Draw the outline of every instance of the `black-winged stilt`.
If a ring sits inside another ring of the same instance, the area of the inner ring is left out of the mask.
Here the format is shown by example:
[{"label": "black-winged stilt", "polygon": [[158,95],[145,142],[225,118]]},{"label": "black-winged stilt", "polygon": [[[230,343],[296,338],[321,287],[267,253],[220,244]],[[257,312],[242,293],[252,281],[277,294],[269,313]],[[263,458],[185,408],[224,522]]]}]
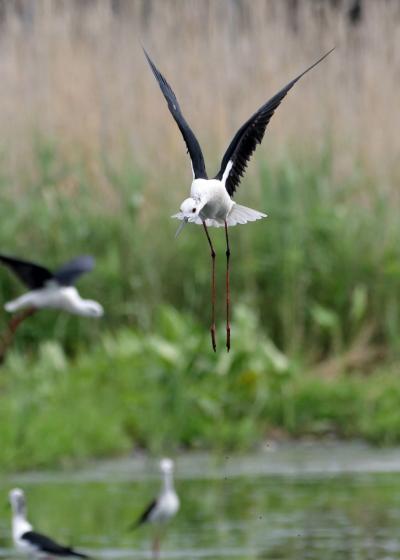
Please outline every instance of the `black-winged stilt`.
[{"label": "black-winged stilt", "polygon": [[18,552],[22,553],[30,557],[42,558],[63,557],[71,557],[88,558],[88,556],[82,553],[76,551],[70,547],[61,545],[50,538],[33,530],[32,526],[27,519],[26,502],[24,493],[21,489],[15,488],[10,491],[9,497],[12,508],[12,536],[14,544]]},{"label": "black-winged stilt", "polygon": [[101,317],[104,313],[103,308],[98,302],[81,298],[74,284],[81,275],[92,270],[94,266],[94,259],[90,256],[80,256],[66,263],[54,273],[48,269],[38,264],[8,256],[0,255],[0,262],[6,266],[28,287],[29,291],[16,299],[5,304],[5,310],[12,313],[23,309],[22,314],[16,316],[9,322],[7,334],[3,340],[0,352],[0,359],[4,358],[4,354],[7,348],[11,343],[16,330],[22,321],[39,309],[46,308],[60,309],[78,315],[93,317]]},{"label": "black-winged stilt", "polygon": [[289,91],[301,77],[313,68],[331,53],[332,49],[291,81],[253,114],[237,131],[223,157],[220,169],[214,179],[208,179],[202,152],[198,141],[183,115],[174,92],[164,77],[156,67],[145,50],[145,55],[155,77],[166,100],[170,111],[179,128],[184,140],[191,160],[193,177],[190,195],[181,205],[180,212],[172,216],[182,221],[175,235],[178,235],[186,223],[195,223],[203,226],[211,250],[212,266],[212,311],[211,336],[213,348],[216,352],[215,328],[215,252],[207,227],[224,227],[226,240],[226,346],[230,350],[230,298],[229,275],[230,248],[228,234],[228,227],[253,221],[266,217],[264,213],[236,204],[232,199],[256,146],[261,143],[267,126],[276,109]]},{"label": "black-winged stilt", "polygon": [[169,458],[165,458],[160,461],[160,468],[163,478],[161,491],[157,497],[150,503],[132,527],[134,529],[144,524],[149,523],[155,525],[155,534],[153,544],[153,554],[158,557],[160,545],[162,527],[178,512],[180,504],[179,498],[174,488],[173,475],[174,462]]}]

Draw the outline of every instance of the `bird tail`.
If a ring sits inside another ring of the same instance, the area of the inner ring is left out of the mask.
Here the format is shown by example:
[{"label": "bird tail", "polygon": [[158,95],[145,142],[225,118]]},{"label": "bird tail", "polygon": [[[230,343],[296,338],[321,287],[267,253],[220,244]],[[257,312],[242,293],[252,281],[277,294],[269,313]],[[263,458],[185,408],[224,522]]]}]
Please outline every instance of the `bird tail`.
[{"label": "bird tail", "polygon": [[20,298],[18,298],[16,299],[6,303],[4,306],[5,310],[10,313],[12,313],[16,311],[20,308]]},{"label": "bird tail", "polygon": [[75,549],[70,548],[68,552],[68,555],[71,556],[85,559],[89,559],[90,557],[87,555],[74,550]]},{"label": "bird tail", "polygon": [[32,307],[32,297],[30,292],[28,292],[11,301],[6,303],[4,307],[6,311],[12,313],[17,311],[28,307]]},{"label": "bird tail", "polygon": [[267,217],[267,215],[263,213],[253,209],[238,204],[234,204],[228,216],[227,221],[227,226],[233,226],[239,224],[244,224],[248,222],[251,222]]}]

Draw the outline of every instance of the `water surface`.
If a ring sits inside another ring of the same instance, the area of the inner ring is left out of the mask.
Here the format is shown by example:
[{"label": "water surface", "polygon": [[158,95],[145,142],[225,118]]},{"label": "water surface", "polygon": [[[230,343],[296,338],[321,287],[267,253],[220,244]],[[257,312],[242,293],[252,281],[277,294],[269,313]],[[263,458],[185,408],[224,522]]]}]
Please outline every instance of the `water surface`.
[{"label": "water surface", "polygon": [[[177,459],[176,486],[181,498],[182,509],[169,527],[162,548],[164,558],[231,558],[247,560],[258,558],[279,559],[383,559],[400,558],[400,449],[372,449],[360,444],[286,444],[266,447],[264,451],[250,456],[231,456],[185,455]],[[15,554],[10,543],[9,527],[10,523],[6,497],[9,488],[20,485],[27,493],[30,518],[37,529],[82,549],[97,558],[149,558],[151,528],[142,528],[132,532],[129,527],[158,490],[159,480],[155,462],[143,458],[92,463],[81,470],[25,473],[4,477],[0,480],[0,528],[0,557],[10,557]]]}]

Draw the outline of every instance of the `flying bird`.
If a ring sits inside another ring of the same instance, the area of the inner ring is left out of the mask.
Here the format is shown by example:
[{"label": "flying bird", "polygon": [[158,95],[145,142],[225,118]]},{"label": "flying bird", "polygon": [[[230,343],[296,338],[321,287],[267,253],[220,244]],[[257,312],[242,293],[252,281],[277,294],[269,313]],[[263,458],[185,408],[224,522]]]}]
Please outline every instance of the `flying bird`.
[{"label": "flying bird", "polygon": [[80,256],[66,263],[54,273],[48,269],[38,264],[8,256],[0,255],[0,262],[10,269],[30,290],[16,299],[5,304],[5,310],[12,313],[22,309],[34,309],[51,308],[58,309],[79,315],[93,317],[101,317],[104,313],[103,308],[98,302],[81,298],[74,284],[82,274],[91,271],[94,267],[94,259],[90,256]]},{"label": "flying bird", "polygon": [[230,297],[229,274],[230,249],[228,233],[228,227],[253,221],[266,217],[264,213],[235,203],[232,199],[253,153],[262,140],[267,126],[277,107],[297,81],[329,55],[335,49],[331,50],[291,81],[256,111],[238,130],[224,154],[219,171],[214,178],[208,179],[203,155],[197,139],[183,115],[175,94],[165,78],[157,68],[144,49],[144,53],[154,75],[167,102],[170,111],[181,132],[191,160],[193,179],[189,197],[182,202],[179,212],[171,217],[182,221],[176,233],[176,237],[187,223],[195,223],[203,226],[211,252],[212,264],[212,299],[211,338],[213,350],[216,351],[215,328],[215,251],[208,231],[209,227],[225,227],[226,249],[226,345],[230,350]]},{"label": "flying bird", "polygon": [[179,498],[174,488],[173,475],[174,462],[169,458],[165,458],[160,461],[160,468],[163,478],[161,491],[157,497],[152,501],[149,504],[131,528],[134,529],[148,523],[155,525],[156,527],[155,537],[153,543],[153,553],[157,558],[159,553],[162,527],[178,512],[180,505]]},{"label": "flying bird", "polygon": [[50,538],[33,530],[32,526],[27,519],[26,502],[24,492],[20,489],[16,488],[9,491],[9,498],[12,509],[12,538],[17,551],[31,557],[40,558],[65,557],[69,557],[88,558],[88,556],[69,547],[61,545]]}]

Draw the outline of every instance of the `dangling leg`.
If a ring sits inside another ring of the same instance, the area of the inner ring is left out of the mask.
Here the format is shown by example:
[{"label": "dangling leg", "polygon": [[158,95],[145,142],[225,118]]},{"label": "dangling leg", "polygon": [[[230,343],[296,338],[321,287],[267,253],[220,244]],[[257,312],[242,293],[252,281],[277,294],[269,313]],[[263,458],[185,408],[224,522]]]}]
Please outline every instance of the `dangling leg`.
[{"label": "dangling leg", "polygon": [[226,249],[226,256],[227,260],[226,269],[226,345],[228,353],[230,349],[230,273],[229,267],[230,261],[230,249],[228,233],[228,228],[226,220],[225,222]]},{"label": "dangling leg", "polygon": [[8,349],[12,343],[16,332],[19,326],[23,321],[36,312],[36,308],[30,307],[18,315],[15,315],[10,321],[8,325],[7,330],[2,339],[0,345],[0,364],[4,362],[5,356]]},{"label": "dangling leg", "polygon": [[216,297],[215,290],[215,260],[216,254],[213,247],[211,239],[209,235],[207,227],[205,222],[203,220],[203,225],[207,238],[211,250],[212,266],[212,322],[210,330],[211,332],[212,345],[214,352],[216,351],[215,328],[215,295]]}]

